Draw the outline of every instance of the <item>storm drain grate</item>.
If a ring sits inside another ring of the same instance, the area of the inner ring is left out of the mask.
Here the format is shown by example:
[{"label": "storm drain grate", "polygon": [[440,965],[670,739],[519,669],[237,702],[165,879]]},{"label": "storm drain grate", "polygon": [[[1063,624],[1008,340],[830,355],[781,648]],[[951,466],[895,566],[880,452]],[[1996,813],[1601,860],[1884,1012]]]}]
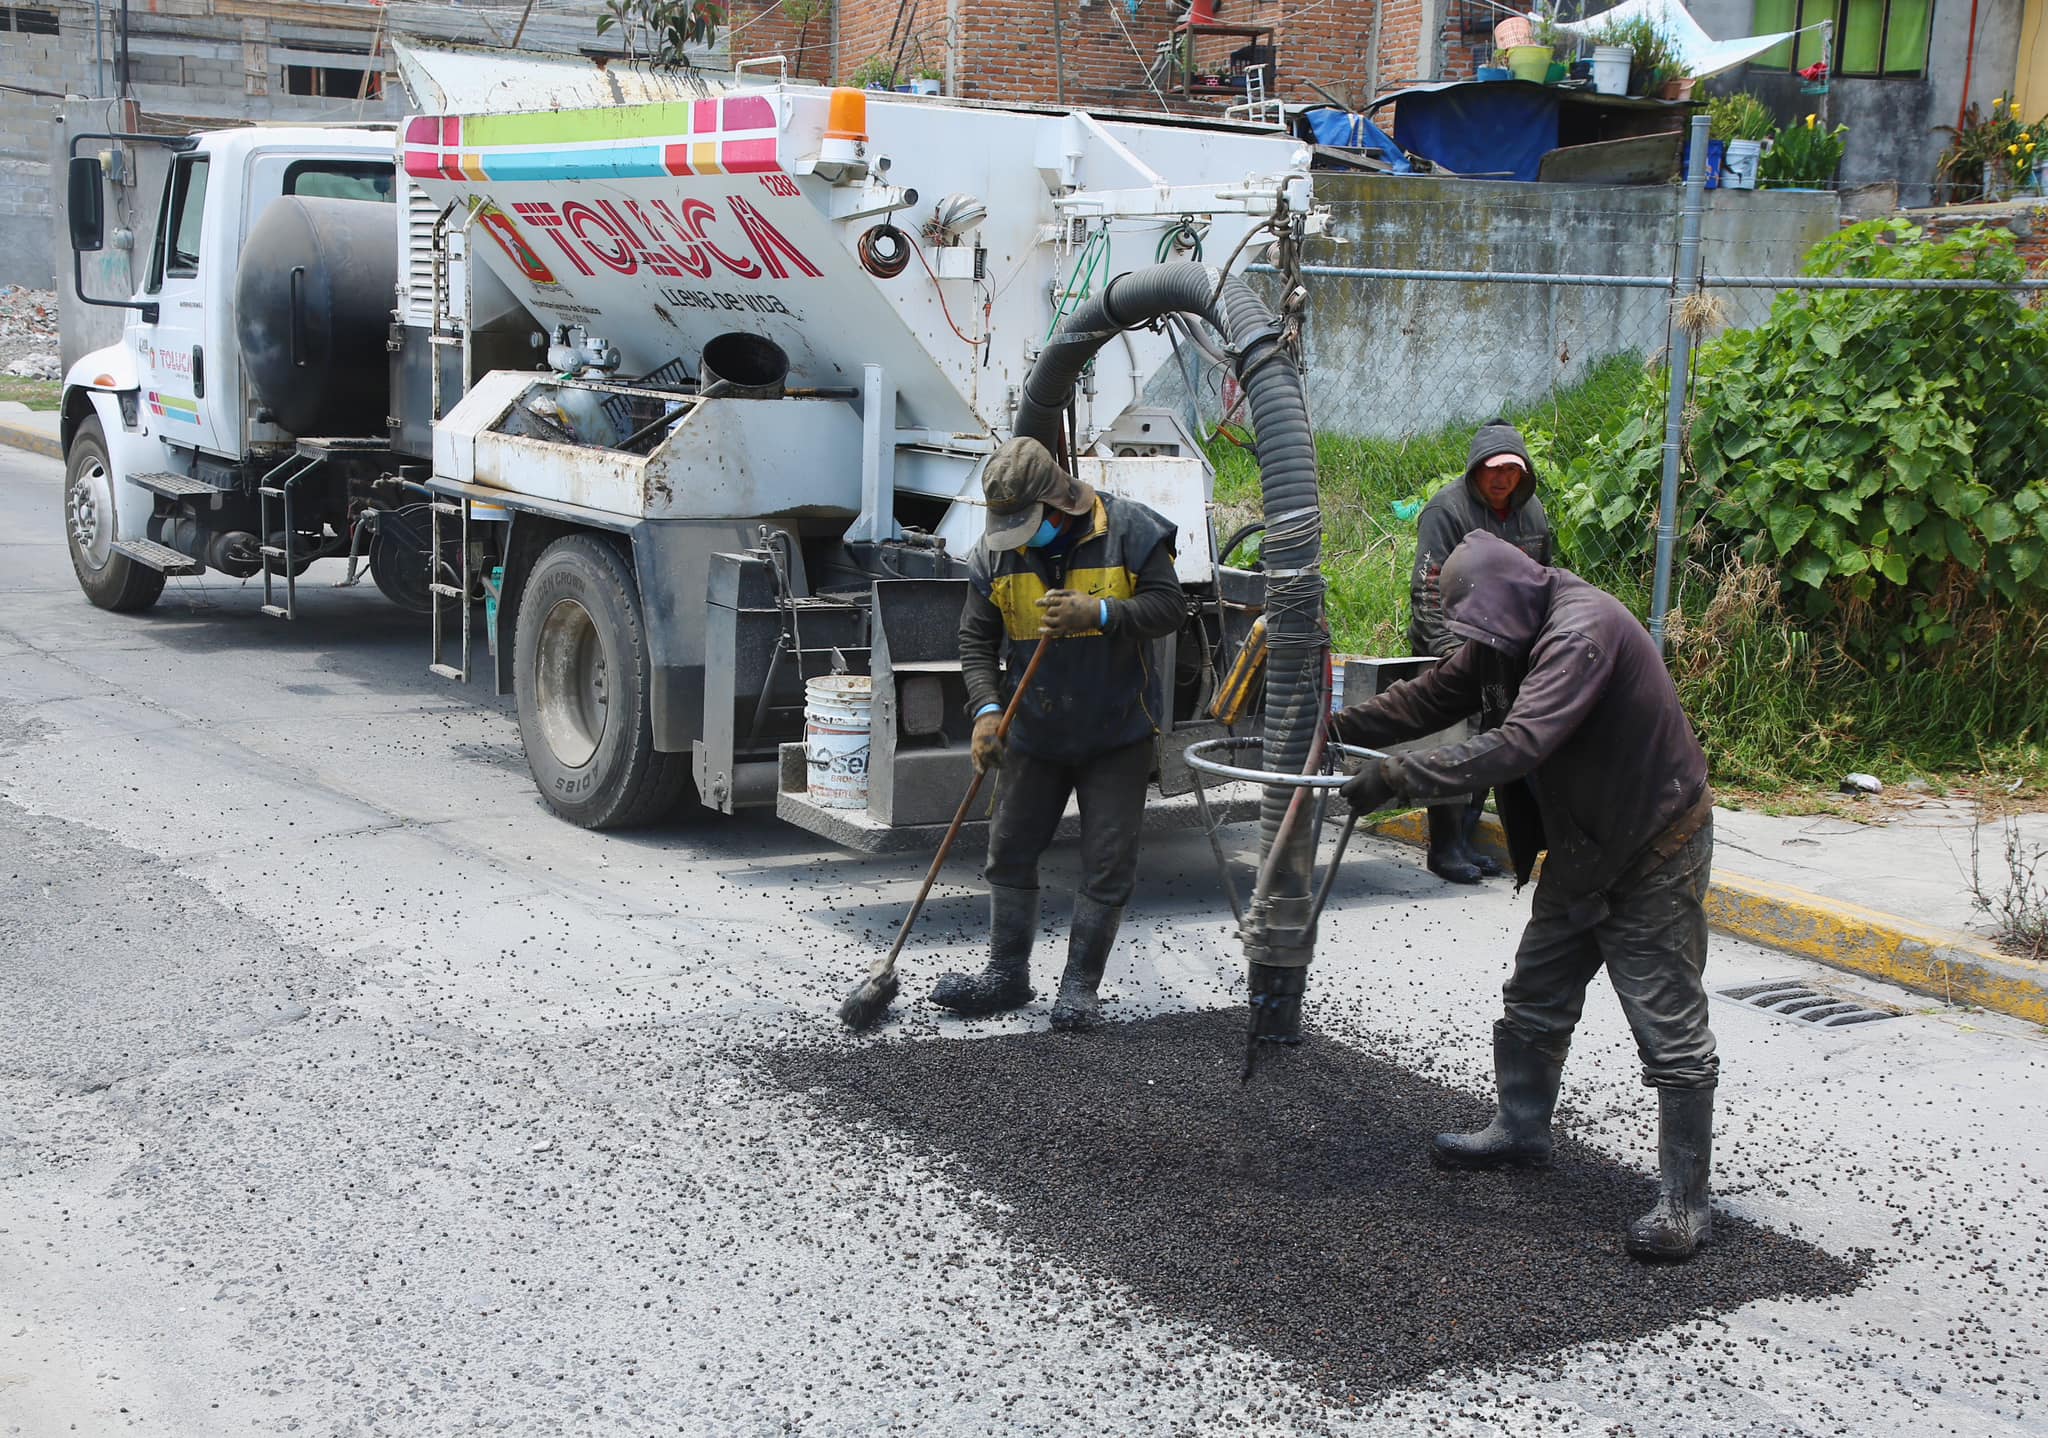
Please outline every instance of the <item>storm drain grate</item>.
[{"label": "storm drain grate", "polygon": [[1745,986],[1719,991],[1722,996],[1768,1012],[1789,1016],[1817,1026],[1840,1027],[1891,1019],[1902,1016],[1902,1010],[1867,1002],[1848,1000],[1839,995],[1818,990],[1802,982],[1787,980]]}]

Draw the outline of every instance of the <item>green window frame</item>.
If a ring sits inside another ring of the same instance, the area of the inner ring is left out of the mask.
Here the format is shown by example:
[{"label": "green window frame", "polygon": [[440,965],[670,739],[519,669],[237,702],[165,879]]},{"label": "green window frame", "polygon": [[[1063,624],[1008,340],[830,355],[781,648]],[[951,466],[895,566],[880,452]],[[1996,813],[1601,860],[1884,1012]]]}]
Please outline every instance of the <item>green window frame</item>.
[{"label": "green window frame", "polygon": [[[1803,70],[1825,57],[1833,74],[1845,77],[1918,77],[1924,75],[1932,27],[1933,0],[1756,0],[1753,24],[1756,33],[1790,30],[1806,31],[1749,62],[1756,70],[1781,72]],[[1805,29],[1826,20],[1834,21],[1832,55],[1824,50],[1824,31]]]}]

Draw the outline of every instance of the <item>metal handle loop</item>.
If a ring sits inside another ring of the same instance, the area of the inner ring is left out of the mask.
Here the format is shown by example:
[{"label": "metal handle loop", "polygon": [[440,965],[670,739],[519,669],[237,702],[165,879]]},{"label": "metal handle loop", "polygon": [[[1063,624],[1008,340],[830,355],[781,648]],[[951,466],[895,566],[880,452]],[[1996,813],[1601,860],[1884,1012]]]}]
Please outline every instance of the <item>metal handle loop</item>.
[{"label": "metal handle loop", "polygon": [[[1255,783],[1264,786],[1290,786],[1324,790],[1340,788],[1351,780],[1349,774],[1313,775],[1241,768],[1217,762],[1207,755],[1217,752],[1233,753],[1263,749],[1263,738],[1242,736],[1207,740],[1188,746],[1182,757],[1191,769],[1225,780]],[[1383,751],[1332,742],[1327,747],[1352,758],[1371,759],[1388,757]]]}]

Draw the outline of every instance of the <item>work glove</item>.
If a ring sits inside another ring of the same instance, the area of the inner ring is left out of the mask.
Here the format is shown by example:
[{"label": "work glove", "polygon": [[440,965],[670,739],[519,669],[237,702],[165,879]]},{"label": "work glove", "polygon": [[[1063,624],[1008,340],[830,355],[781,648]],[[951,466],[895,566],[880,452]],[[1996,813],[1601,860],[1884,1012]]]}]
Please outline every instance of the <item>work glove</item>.
[{"label": "work glove", "polygon": [[1036,602],[1042,614],[1041,636],[1056,638],[1075,637],[1101,628],[1102,599],[1067,589],[1051,590]]},{"label": "work glove", "polygon": [[987,712],[974,720],[971,744],[971,758],[976,773],[980,774],[1000,765],[1005,742],[1000,733],[1001,715]]},{"label": "work glove", "polygon": [[1390,806],[1397,794],[1385,774],[1385,761],[1380,759],[1367,760],[1359,773],[1342,786],[1341,792],[1355,814],[1363,816],[1375,813]]}]

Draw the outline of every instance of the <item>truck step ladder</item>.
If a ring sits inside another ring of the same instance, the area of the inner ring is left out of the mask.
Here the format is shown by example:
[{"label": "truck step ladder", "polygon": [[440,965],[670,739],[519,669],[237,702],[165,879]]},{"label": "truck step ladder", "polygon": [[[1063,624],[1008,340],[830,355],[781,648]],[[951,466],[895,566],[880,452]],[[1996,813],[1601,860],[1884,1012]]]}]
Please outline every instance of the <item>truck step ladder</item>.
[{"label": "truck step ladder", "polygon": [[[430,548],[431,650],[429,672],[443,678],[467,684],[471,662],[472,586],[469,564],[470,500],[465,496],[458,500],[436,498],[430,505]],[[459,667],[446,662],[443,601],[454,600],[461,630],[461,662]],[[447,516],[459,520],[459,560],[453,569],[443,560],[442,523]]]},{"label": "truck step ladder", "polygon": [[[296,575],[293,560],[294,538],[292,491],[294,484],[321,464],[321,457],[296,453],[266,473],[258,488],[264,601],[260,611],[267,615],[287,620],[295,619]],[[277,604],[273,578],[281,571],[284,582],[284,604]],[[282,535],[283,545],[275,545],[270,542],[273,535]],[[282,524],[273,524],[274,505]]]},{"label": "truck step ladder", "polygon": [[204,496],[218,496],[221,492],[218,488],[200,479],[170,472],[149,472],[132,475],[131,480],[141,488],[157,496],[175,501]]},{"label": "truck step ladder", "polygon": [[112,551],[148,568],[172,577],[196,575],[204,572],[204,564],[179,551],[159,543],[144,539],[112,542]]}]

